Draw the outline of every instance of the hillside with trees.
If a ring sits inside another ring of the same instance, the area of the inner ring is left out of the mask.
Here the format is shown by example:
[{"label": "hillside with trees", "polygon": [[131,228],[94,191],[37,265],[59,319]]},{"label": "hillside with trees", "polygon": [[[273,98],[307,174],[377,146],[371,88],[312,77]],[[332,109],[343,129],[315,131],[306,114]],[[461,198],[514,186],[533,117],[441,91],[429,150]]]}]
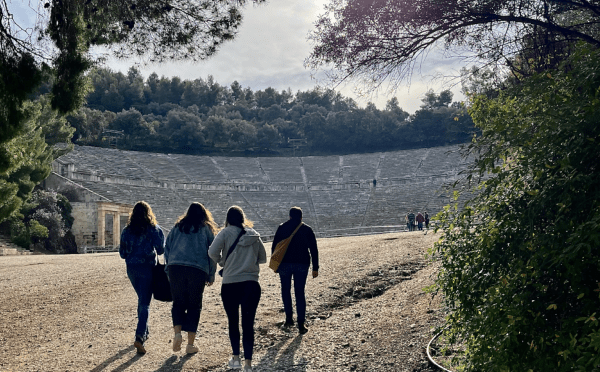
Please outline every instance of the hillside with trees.
[{"label": "hillside with trees", "polygon": [[[242,9],[246,3],[259,4],[265,0],[212,1],[208,0],[174,0],[167,2],[160,0],[137,1],[79,0],[50,0],[37,2],[0,2],[0,233],[11,236],[12,241],[24,247],[32,245],[54,252],[74,252],[74,242],[70,237],[69,206],[67,201],[59,195],[34,191],[37,185],[50,174],[52,161],[71,148],[70,143],[74,130],[65,119],[65,115],[75,113],[84,104],[88,91],[87,76],[90,70],[109,55],[119,58],[136,58],[153,62],[168,60],[204,60],[216,53],[222,44],[235,38],[242,21]],[[20,6],[29,8],[32,17],[23,17],[19,12]]]},{"label": "hillside with trees", "polygon": [[444,234],[430,254],[441,265],[435,285],[430,289],[444,296],[449,340],[466,346],[464,357],[453,370],[502,372],[509,371],[600,371],[600,282],[600,169],[600,128],[597,123],[600,116],[600,2],[596,0],[467,0],[463,1],[407,0],[374,1],[348,0],[343,2],[332,1],[318,21],[311,37],[316,43],[308,63],[315,68],[336,68],[338,79],[355,78],[376,86],[386,80],[396,84],[407,79],[416,63],[436,47],[443,49],[446,55],[468,55],[479,62],[479,68],[465,70],[467,107],[480,133],[467,149],[476,160],[465,180],[469,202],[449,206],[437,217]]},{"label": "hillside with trees", "polygon": [[219,84],[210,75],[207,79],[183,80],[177,77],[159,77],[155,72],[145,79],[134,67],[125,74],[105,69],[93,70],[88,76],[91,86],[85,106],[66,117],[70,124],[76,130],[72,141],[79,145],[110,146],[110,137],[116,137],[117,148],[143,151],[192,154],[223,153],[245,155],[253,154],[272,155],[347,153],[371,152],[446,145],[469,141],[474,131],[472,120],[460,103],[452,101],[452,93],[448,90],[438,93],[428,92],[420,109],[413,116],[403,110],[395,97],[388,101],[385,109],[380,110],[371,102],[363,109],[352,99],[330,89],[319,88],[293,93],[290,89],[281,91],[271,88],[255,91],[235,81],[228,86]]}]

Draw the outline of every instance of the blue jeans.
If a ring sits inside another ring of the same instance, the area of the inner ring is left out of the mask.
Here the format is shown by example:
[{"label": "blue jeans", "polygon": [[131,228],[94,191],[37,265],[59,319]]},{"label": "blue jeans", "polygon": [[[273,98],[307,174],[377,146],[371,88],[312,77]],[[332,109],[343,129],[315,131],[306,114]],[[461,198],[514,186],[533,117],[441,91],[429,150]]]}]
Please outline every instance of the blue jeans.
[{"label": "blue jeans", "polygon": [[286,316],[286,321],[290,322],[293,320],[293,316],[291,292],[291,282],[293,277],[294,283],[294,292],[296,301],[297,319],[298,323],[304,323],[306,319],[306,310],[305,287],[310,265],[306,264],[285,263],[281,263],[278,269],[281,283],[282,299]]},{"label": "blue jeans", "polygon": [[139,337],[143,340],[147,339],[149,332],[148,321],[150,304],[152,297],[152,266],[141,264],[139,265],[127,265],[127,275],[138,297],[138,303],[137,312],[138,322],[135,335]]}]

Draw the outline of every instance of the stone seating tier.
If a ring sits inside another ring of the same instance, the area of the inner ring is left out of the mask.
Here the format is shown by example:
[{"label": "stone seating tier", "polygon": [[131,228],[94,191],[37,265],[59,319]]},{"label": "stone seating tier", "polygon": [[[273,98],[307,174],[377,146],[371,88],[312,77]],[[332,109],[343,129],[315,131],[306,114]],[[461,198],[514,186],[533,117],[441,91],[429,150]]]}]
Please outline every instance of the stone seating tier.
[{"label": "stone seating tier", "polygon": [[262,168],[269,178],[272,183],[303,183],[301,168],[299,158],[289,158],[277,157],[270,158],[264,157],[266,158],[260,158],[260,161]]},{"label": "stone seating tier", "polygon": [[264,181],[263,176],[257,163],[256,158],[245,158],[241,157],[237,158],[219,157],[213,157],[213,158],[221,169],[227,174],[229,180],[242,180],[246,182],[255,182]]},{"label": "stone seating tier", "polygon": [[461,163],[462,159],[460,153],[458,152],[459,148],[458,146],[445,147],[431,148],[418,170],[418,175],[428,175],[438,173],[440,169],[452,170],[457,167],[457,165]]},{"label": "stone seating tier", "polygon": [[426,149],[418,149],[416,150],[409,150],[398,152],[385,153],[385,158],[380,167],[380,178],[401,178],[414,176],[421,162],[422,157],[426,154]]},{"label": "stone seating tier", "polygon": [[383,225],[404,224],[404,216],[411,210],[415,212],[427,210],[429,201],[432,195],[435,194],[435,189],[428,189],[422,186],[428,186],[435,187],[435,184],[426,184],[413,187],[391,187],[384,189],[377,189],[373,194],[370,200],[368,209],[366,213],[365,225]]},{"label": "stone seating tier", "polygon": [[340,176],[339,156],[309,156],[302,158],[304,168],[308,183],[315,183],[317,184],[322,183],[339,182]]},{"label": "stone seating tier", "polygon": [[362,216],[365,213],[369,197],[369,193],[365,191],[359,192],[348,190],[338,190],[329,192],[321,191],[313,191],[311,194],[317,216],[356,215]]},{"label": "stone seating tier", "polygon": [[194,181],[190,178],[189,178],[187,173],[178,166],[169,155],[163,154],[142,153],[130,151],[123,152],[136,164],[157,179],[163,180],[180,182],[183,180],[190,182]]},{"label": "stone seating tier", "polygon": [[[197,156],[173,154],[158,154],[81,146],[75,146],[74,151],[61,157],[62,162],[75,164],[75,172],[109,176],[118,176],[131,179],[143,179],[187,183],[226,182],[230,181],[248,183],[303,183],[300,161],[299,158],[242,158]],[[444,147],[369,154],[319,157],[309,156],[301,159],[303,164],[308,184],[337,183],[351,183],[355,181],[367,181],[375,178],[380,157],[384,156],[380,165],[379,179],[396,179],[415,176],[424,176],[445,173],[455,173],[457,168],[464,169],[465,162],[458,153],[459,146]]]},{"label": "stone seating tier", "polygon": [[170,158],[184,170],[188,176],[190,176],[196,182],[227,182],[227,176],[221,172],[211,159],[210,157],[204,156],[199,156],[175,154],[169,154]]},{"label": "stone seating tier", "polygon": [[[200,202],[210,210],[219,226],[223,224],[226,211],[231,205],[240,205],[255,224],[255,228],[263,235],[273,234],[279,224],[287,220],[289,208],[295,205],[303,209],[305,222],[320,231],[368,226],[404,225],[404,216],[408,210],[420,211],[427,210],[433,217],[449,199],[447,195],[440,194],[444,184],[455,178],[453,172],[465,167],[465,162],[456,157],[447,159],[445,154],[455,150],[457,146],[359,155],[294,157],[286,158],[238,158],[156,154],[76,146],[75,150],[59,159],[63,164],[74,163],[76,172],[83,171],[118,176],[122,178],[72,178],[75,182],[112,201],[131,204],[143,199],[150,203],[161,225],[169,230],[193,200]],[[374,188],[370,182],[377,173],[381,181]],[[202,184],[201,188],[186,187],[195,183]],[[304,187],[303,171],[309,187]],[[298,184],[300,188],[280,187]],[[237,186],[246,184],[255,187]]]},{"label": "stone seating tier", "polygon": [[343,156],[343,164],[342,173],[344,182],[349,183],[354,181],[367,180],[371,180],[375,178],[380,160],[381,153],[376,153],[374,154],[346,155]]}]

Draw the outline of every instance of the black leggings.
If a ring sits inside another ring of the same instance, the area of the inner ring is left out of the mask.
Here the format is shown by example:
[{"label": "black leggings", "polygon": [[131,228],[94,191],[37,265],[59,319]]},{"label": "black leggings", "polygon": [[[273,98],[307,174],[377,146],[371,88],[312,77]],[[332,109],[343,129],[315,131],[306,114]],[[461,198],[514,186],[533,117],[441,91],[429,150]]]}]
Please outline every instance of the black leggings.
[{"label": "black leggings", "polygon": [[228,318],[229,328],[229,336],[233,355],[240,355],[239,307],[241,306],[242,314],[242,323],[244,358],[250,360],[252,359],[254,343],[254,322],[257,309],[261,295],[261,287],[257,281],[246,281],[235,283],[223,284],[221,290],[221,295],[226,313]]},{"label": "black leggings", "polygon": [[173,300],[172,311],[171,310],[173,326],[182,326],[182,330],[188,332],[197,333],[202,306],[203,294],[208,275],[203,271],[197,268],[179,265],[170,265],[168,268],[168,273]]}]

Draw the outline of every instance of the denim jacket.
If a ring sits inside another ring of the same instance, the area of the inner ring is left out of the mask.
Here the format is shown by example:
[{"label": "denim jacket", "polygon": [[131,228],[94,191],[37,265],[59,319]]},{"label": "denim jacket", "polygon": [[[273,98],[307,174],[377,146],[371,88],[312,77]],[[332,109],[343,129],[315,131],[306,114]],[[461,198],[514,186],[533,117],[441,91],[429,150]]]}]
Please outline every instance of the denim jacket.
[{"label": "denim jacket", "polygon": [[201,227],[199,231],[187,233],[180,231],[177,225],[169,232],[165,247],[165,259],[167,272],[170,265],[179,265],[197,268],[203,271],[207,274],[209,282],[213,282],[215,277],[216,265],[215,261],[208,256],[208,249],[214,239],[214,235],[210,229],[206,226]]},{"label": "denim jacket", "polygon": [[165,238],[162,229],[157,225],[153,226],[149,226],[142,234],[138,235],[133,234],[128,226],[124,228],[121,235],[119,251],[121,258],[125,259],[127,265],[136,264],[145,264],[155,266],[157,261],[157,256],[164,253]]}]

